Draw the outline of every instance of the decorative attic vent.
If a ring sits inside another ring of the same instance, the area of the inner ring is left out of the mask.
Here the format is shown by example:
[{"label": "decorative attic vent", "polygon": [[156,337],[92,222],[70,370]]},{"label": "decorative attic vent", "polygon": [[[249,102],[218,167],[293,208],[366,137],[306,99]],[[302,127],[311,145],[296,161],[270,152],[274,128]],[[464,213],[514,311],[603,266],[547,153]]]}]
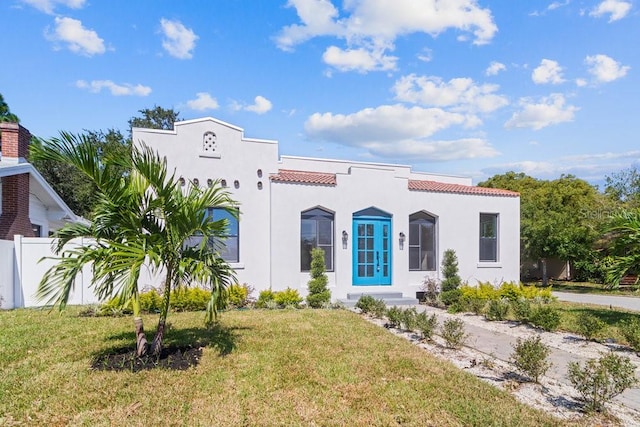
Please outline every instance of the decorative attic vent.
[{"label": "decorative attic vent", "polygon": [[207,153],[212,153],[216,152],[217,148],[217,137],[215,133],[208,131],[210,132],[205,132],[203,136],[203,151]]}]

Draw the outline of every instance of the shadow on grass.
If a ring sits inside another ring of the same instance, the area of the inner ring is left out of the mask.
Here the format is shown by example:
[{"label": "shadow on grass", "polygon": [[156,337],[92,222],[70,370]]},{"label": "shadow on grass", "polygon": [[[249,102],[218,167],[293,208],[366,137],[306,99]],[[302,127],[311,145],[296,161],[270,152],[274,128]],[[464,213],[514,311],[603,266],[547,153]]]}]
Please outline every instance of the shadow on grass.
[{"label": "shadow on grass", "polygon": [[[159,357],[148,355],[141,358],[135,356],[135,334],[131,332],[124,332],[112,335],[106,338],[113,341],[129,341],[131,345],[110,347],[95,354],[92,358],[91,368],[98,370],[136,371],[160,368],[178,370],[182,370],[197,366],[202,355],[203,348],[207,347],[216,348],[220,356],[228,355],[237,347],[238,335],[236,331],[249,328],[229,328],[218,324],[211,328],[195,328],[171,329],[166,333],[163,343],[163,349]],[[152,335],[147,333],[147,338],[150,343],[153,339]]]}]

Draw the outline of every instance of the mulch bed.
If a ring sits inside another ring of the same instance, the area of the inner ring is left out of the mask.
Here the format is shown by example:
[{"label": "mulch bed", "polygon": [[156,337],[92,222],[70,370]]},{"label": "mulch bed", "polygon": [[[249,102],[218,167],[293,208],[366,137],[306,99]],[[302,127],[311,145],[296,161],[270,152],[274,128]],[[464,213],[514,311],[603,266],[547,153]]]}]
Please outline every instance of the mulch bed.
[{"label": "mulch bed", "polygon": [[94,360],[91,366],[94,370],[108,371],[127,371],[136,372],[144,370],[157,369],[185,370],[193,366],[197,366],[202,355],[202,347],[174,347],[170,346],[163,349],[159,357],[148,355],[140,358],[136,357],[135,350],[131,348],[117,349],[109,353],[99,355]]}]

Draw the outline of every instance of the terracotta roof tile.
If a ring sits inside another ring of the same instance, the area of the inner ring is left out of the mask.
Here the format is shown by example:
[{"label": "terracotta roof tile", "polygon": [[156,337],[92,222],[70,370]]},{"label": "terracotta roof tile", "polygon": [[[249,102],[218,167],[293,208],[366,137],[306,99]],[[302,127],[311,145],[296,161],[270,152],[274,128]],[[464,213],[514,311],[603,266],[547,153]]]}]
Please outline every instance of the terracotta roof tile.
[{"label": "terracotta roof tile", "polygon": [[331,173],[312,172],[280,169],[277,174],[271,174],[270,179],[275,182],[277,182],[311,184],[330,185],[335,186],[337,183],[335,174]]},{"label": "terracotta roof tile", "polygon": [[426,180],[409,180],[408,186],[409,190],[450,193],[461,194],[494,196],[509,197],[519,197],[519,193],[507,190],[464,185],[456,184],[444,183]]}]

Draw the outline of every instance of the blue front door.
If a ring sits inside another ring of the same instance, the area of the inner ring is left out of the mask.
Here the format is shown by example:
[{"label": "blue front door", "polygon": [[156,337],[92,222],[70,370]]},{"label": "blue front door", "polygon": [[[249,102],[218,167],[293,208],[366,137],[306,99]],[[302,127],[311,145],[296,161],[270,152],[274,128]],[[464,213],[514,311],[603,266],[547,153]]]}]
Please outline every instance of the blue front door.
[{"label": "blue front door", "polygon": [[389,218],[354,218],[353,223],[353,234],[354,238],[353,251],[353,285],[391,285],[391,222]]}]

